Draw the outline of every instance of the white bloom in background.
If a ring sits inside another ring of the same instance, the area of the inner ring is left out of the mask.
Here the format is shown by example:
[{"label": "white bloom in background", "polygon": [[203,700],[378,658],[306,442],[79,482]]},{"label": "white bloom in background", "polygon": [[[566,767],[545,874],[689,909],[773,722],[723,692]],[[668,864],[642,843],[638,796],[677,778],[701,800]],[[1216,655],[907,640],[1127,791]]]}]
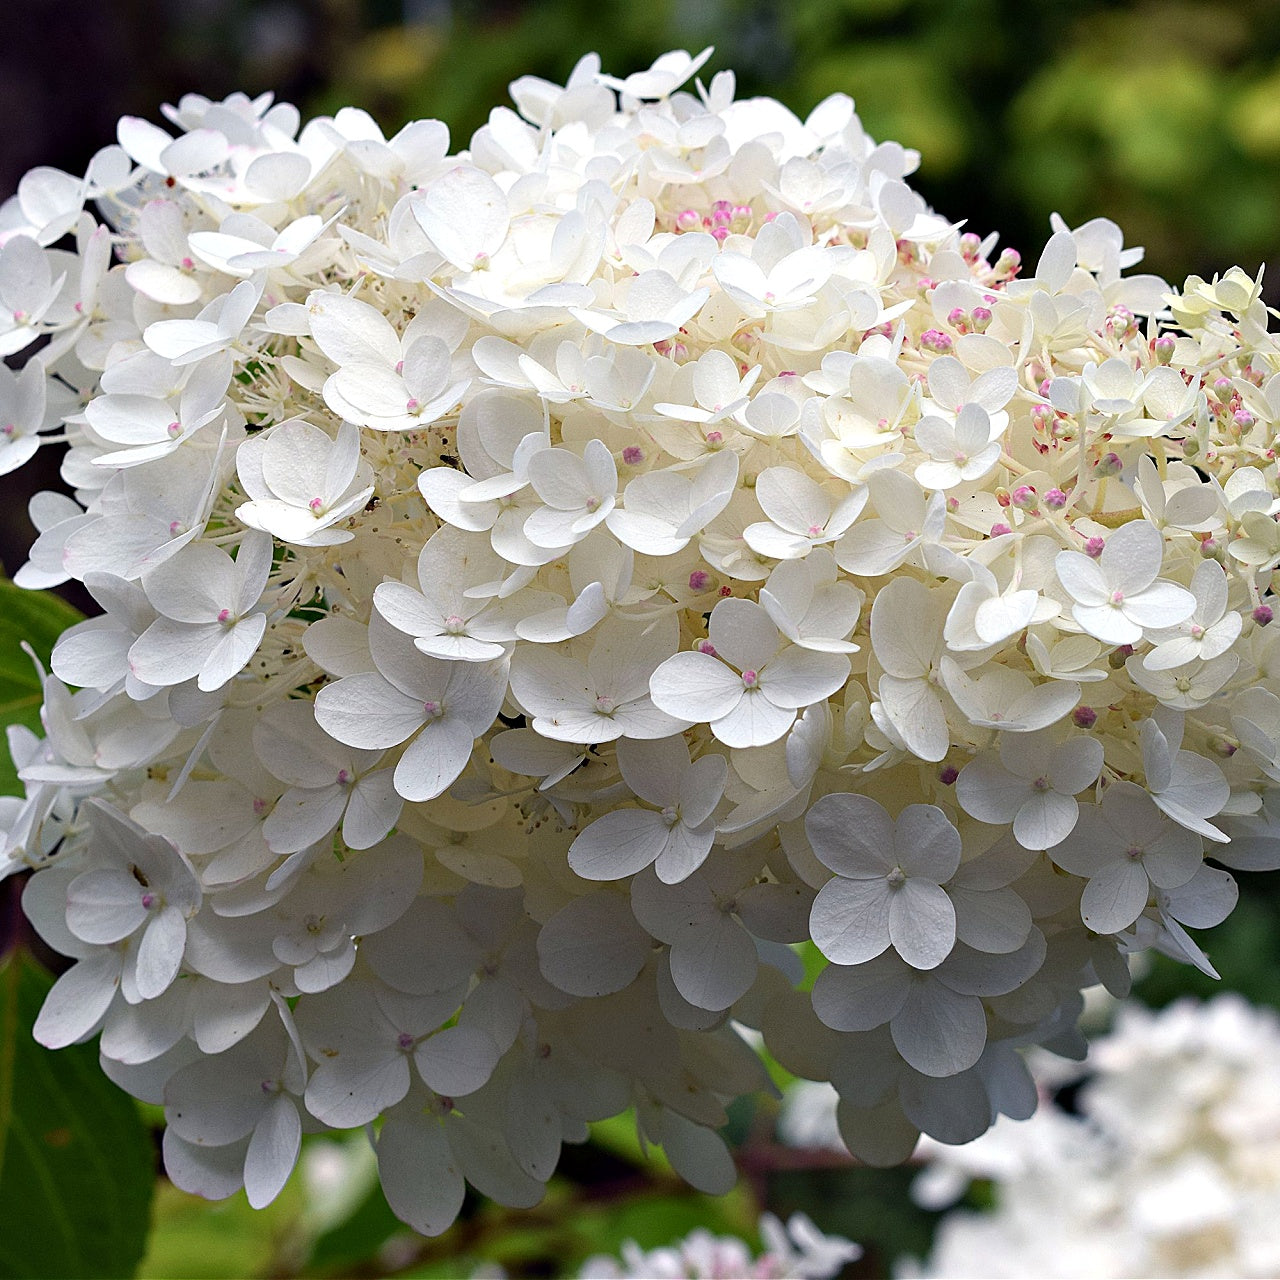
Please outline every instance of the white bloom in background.
[{"label": "white bloom in background", "polygon": [[[913,1198],[935,1210],[953,1203],[975,1177],[990,1182],[993,1204],[988,1212],[954,1209],[942,1218],[928,1260],[899,1260],[897,1273],[925,1277],[1056,1275],[1129,1276],[1267,1275],[1280,1263],[1273,1223],[1280,1197],[1274,1154],[1280,1141],[1280,1114],[1265,1083],[1280,1067],[1280,1028],[1272,1010],[1251,1007],[1232,993],[1203,1004],[1184,999],[1156,1013],[1129,1002],[1120,1006],[1113,1031],[1093,1044],[1069,1113],[1049,1103],[1023,1124],[1001,1119],[990,1133],[965,1147],[949,1148],[929,1141],[923,1151],[928,1162],[913,1186]],[[1057,1081],[1047,1070],[1043,1084],[1051,1089]]]},{"label": "white bloom in background", "polygon": [[861,1255],[861,1248],[840,1236],[823,1234],[805,1214],[795,1213],[784,1224],[771,1213],[762,1214],[758,1228],[766,1250],[757,1258],[745,1242],[734,1237],[717,1237],[699,1227],[674,1244],[645,1251],[632,1240],[623,1244],[619,1259],[598,1255],[587,1260],[578,1272],[580,1280],[624,1280],[656,1276],[705,1280],[719,1276],[732,1276],[747,1280],[758,1277],[774,1280],[827,1280]]}]

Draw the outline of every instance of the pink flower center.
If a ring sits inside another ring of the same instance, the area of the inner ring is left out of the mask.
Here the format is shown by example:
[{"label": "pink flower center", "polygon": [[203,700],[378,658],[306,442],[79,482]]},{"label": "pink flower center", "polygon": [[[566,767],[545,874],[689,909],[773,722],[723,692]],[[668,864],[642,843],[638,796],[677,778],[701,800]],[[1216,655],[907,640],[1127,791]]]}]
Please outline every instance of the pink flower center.
[{"label": "pink flower center", "polygon": [[174,421],[167,425],[167,433],[172,438],[176,438],[180,435],[182,430],[180,422]]},{"label": "pink flower center", "polygon": [[141,896],[141,904],[145,910],[150,910],[155,904],[156,899],[154,894],[147,892]]},{"label": "pink flower center", "polygon": [[405,1032],[401,1032],[397,1038],[398,1047],[403,1051],[408,1051],[414,1046],[414,1037],[409,1033]]},{"label": "pink flower center", "polygon": [[217,621],[222,624],[226,624],[231,621],[231,612],[228,608],[224,608],[217,614]]},{"label": "pink flower center", "polygon": [[319,514],[322,510],[324,505],[323,500],[319,497],[314,497],[308,504],[309,509],[315,514]]},{"label": "pink flower center", "polygon": [[747,689],[754,689],[758,687],[759,681],[759,675],[757,671],[753,669],[747,669],[742,672],[742,682]]},{"label": "pink flower center", "polygon": [[423,703],[424,715],[429,719],[437,718],[441,713],[441,706],[439,702],[435,701],[427,701]]}]

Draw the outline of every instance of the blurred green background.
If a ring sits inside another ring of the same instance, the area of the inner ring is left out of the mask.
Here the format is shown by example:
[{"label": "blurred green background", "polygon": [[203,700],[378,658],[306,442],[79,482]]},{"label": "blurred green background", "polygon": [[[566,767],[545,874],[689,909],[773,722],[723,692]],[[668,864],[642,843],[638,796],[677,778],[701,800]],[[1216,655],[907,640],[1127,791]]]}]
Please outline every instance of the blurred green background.
[{"label": "blurred green background", "polygon": [[[35,163],[80,171],[125,112],[158,119],[158,105],[192,89],[211,96],[271,89],[311,114],[354,102],[371,110],[389,132],[413,116],[446,119],[459,148],[521,73],[562,81],[583,51],[598,50],[608,71],[625,75],[671,47],[717,46],[706,73],[733,67],[741,94],[771,93],[802,115],[831,91],[850,92],[870,133],[920,149],[924,162],[913,181],[937,209],[983,235],[992,230],[1034,262],[1055,209],[1072,225],[1104,213],[1147,249],[1146,267],[1174,281],[1240,264],[1252,275],[1280,242],[1280,30],[1275,0],[649,0],[644,4],[558,0],[9,0],[0,64],[0,197]],[[657,1246],[698,1225],[750,1233],[759,1209],[806,1209],[822,1227],[861,1240],[869,1254],[848,1274],[884,1275],[898,1253],[925,1253],[933,1218],[906,1199],[909,1170],[879,1173],[777,1149],[767,1105],[733,1118],[747,1175],[740,1193],[717,1204],[685,1190],[664,1169],[643,1167],[624,1123],[601,1126],[592,1145],[569,1150],[546,1207],[521,1215],[473,1201],[447,1241],[431,1245],[399,1229],[370,1180],[367,1151],[320,1148],[307,1195],[298,1180],[269,1212],[254,1215],[241,1198],[212,1208],[160,1184],[146,1276],[467,1275],[473,1258],[501,1261],[514,1275],[550,1275],[631,1235]],[[1244,878],[1245,898],[1220,939],[1204,939],[1228,984],[1260,1002],[1280,1003],[1280,902],[1275,875]],[[57,458],[47,449],[44,467],[6,478],[0,516],[0,561],[12,573],[31,538],[22,493],[55,482]],[[1215,986],[1186,969],[1158,960],[1141,991],[1154,1004]],[[3,1199],[20,1205],[19,1191],[4,1187]]]}]

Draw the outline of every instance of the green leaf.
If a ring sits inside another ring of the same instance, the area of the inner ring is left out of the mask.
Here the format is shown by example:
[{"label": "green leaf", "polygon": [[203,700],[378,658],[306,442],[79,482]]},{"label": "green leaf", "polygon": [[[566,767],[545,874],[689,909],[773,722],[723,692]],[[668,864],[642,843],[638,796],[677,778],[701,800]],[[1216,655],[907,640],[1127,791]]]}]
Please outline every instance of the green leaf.
[{"label": "green leaf", "polygon": [[31,1029],[52,979],[29,958],[19,952],[0,971],[0,1276],[41,1280],[57,1277],[128,1277],[134,1274],[145,1245],[154,1175],[154,1153],[133,1101],[103,1076],[95,1047],[83,1044],[50,1053],[32,1040]]},{"label": "green leaf", "polygon": [[[33,663],[21,647],[24,641],[30,645],[42,662],[47,663],[54,644],[63,631],[81,619],[82,615],[69,604],[50,592],[35,592],[22,589],[0,577],[0,729],[18,722],[38,732],[41,728],[39,714],[42,701],[41,685]],[[0,752],[0,794],[22,794],[22,789],[6,749]]]}]

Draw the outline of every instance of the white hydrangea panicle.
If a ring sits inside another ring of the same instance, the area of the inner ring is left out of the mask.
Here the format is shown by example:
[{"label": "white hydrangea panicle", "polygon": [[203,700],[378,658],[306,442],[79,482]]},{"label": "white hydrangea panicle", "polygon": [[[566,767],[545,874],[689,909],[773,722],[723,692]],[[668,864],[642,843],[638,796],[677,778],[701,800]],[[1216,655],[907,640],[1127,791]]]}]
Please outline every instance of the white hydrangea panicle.
[{"label": "white hydrangea panicle", "polygon": [[[370,1125],[390,1205],[419,1231],[447,1230],[471,1185],[511,1206],[537,1203],[566,1142],[625,1109],[685,1178],[717,1195],[735,1178],[720,1128],[735,1097],[767,1086],[749,1031],[783,1064],[834,1085],[842,1142],[872,1164],[905,1160],[921,1136],[962,1143],[1035,1104],[1024,1047],[1078,1054],[1083,989],[1128,990],[1127,955],[1151,946],[1214,973],[1191,932],[1228,917],[1239,873],[1280,864],[1280,668],[1270,580],[1280,560],[1280,376],[1257,281],[1237,271],[1181,288],[1124,272],[1139,260],[1111,222],[1053,226],[1034,271],[927,207],[906,181],[920,157],[866,135],[844,94],[801,119],[768,98],[736,101],[730,72],[688,89],[710,50],[615,79],[587,56],[562,88],[528,76],[461,146],[439,121],[414,121],[391,138],[355,107],[309,122],[270,98],[184,96],[161,127],[130,117],[83,177],[36,169],[0,209],[0,356],[0,475],[65,438],[64,484],[30,504],[38,534],[19,586],[83,582],[103,611],[62,635],[42,679],[42,733],[7,732],[24,795],[0,800],[0,875],[31,872],[24,905],[45,941],[74,962],[52,989],[35,1031],[51,1047],[99,1035],[105,1071],[168,1112],[165,1161],[181,1187],[266,1204],[287,1180],[306,1128]],[[809,995],[797,947],[824,964]],[[795,1250],[830,1256],[793,1225]]]}]

